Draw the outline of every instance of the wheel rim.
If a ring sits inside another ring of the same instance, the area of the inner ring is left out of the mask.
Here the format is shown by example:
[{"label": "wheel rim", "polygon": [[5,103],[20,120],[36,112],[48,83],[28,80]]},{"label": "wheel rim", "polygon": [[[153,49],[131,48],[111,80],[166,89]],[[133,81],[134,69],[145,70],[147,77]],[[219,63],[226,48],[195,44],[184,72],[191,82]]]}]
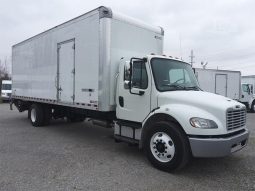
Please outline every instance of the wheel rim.
[{"label": "wheel rim", "polygon": [[168,162],[172,160],[174,156],[175,152],[175,146],[173,141],[168,134],[167,134],[163,132],[157,132],[151,137],[150,146],[151,151],[153,155],[158,161],[163,162]]},{"label": "wheel rim", "polygon": [[31,110],[31,115],[30,113],[31,117],[31,121],[34,123],[36,120],[36,112],[34,108]]}]

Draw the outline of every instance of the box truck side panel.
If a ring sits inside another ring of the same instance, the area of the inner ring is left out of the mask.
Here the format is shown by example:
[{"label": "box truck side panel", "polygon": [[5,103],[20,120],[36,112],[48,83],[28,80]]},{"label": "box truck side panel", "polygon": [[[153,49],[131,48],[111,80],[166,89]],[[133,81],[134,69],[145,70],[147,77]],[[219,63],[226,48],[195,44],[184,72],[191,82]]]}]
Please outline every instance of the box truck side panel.
[{"label": "box truck side panel", "polygon": [[198,82],[200,86],[201,89],[205,91],[215,93],[215,79],[214,74],[210,71],[208,71],[200,69],[196,69],[196,72],[195,73],[198,80]]},{"label": "box truck side panel", "polygon": [[215,74],[215,93],[220,95],[227,96],[227,74]]},{"label": "box truck side panel", "polygon": [[232,99],[239,100],[241,97],[241,73],[237,71],[236,72],[232,71],[228,72],[226,72],[227,76],[227,97],[228,97]]},{"label": "box truck side panel", "polygon": [[[22,96],[34,98],[52,100],[56,101],[59,93],[56,89],[66,86],[61,95],[65,97],[63,101],[71,104],[76,103],[84,103],[88,104],[92,100],[97,101],[98,97],[98,73],[99,51],[99,16],[98,11],[92,11],[92,12],[58,26],[23,42],[13,46],[13,84],[14,96]],[[61,48],[68,49],[69,52],[71,56],[67,58],[64,57],[67,52],[60,51],[58,55],[58,47],[61,43]],[[72,51],[67,48],[74,45],[74,50]],[[63,44],[71,40],[73,44]],[[59,62],[60,66],[58,69],[58,56],[60,57]],[[69,97],[74,95],[74,103],[72,98]],[[75,58],[72,61],[71,57]]]},{"label": "box truck side panel", "polygon": [[130,23],[124,20],[120,20],[118,17],[112,19],[111,26],[111,72],[110,76],[111,76],[110,82],[111,86],[110,89],[110,103],[111,105],[115,103],[114,96],[115,88],[116,74],[118,70],[118,66],[122,58],[127,61],[132,57],[136,57],[141,58],[147,55],[152,53],[162,55],[163,53],[163,36],[159,27],[157,29],[158,31],[147,28]]},{"label": "box truck side panel", "polygon": [[218,94],[221,95],[234,99],[238,100],[240,99],[241,91],[241,82],[240,84],[241,78],[241,73],[238,71],[217,70],[209,69],[202,69],[196,68],[195,71],[196,76],[198,80],[200,87],[205,91]]},{"label": "box truck side panel", "polygon": [[97,14],[87,18],[83,21],[82,28],[76,28],[81,31],[77,32],[80,34],[80,39],[75,40],[75,98],[75,103],[82,104],[91,104],[92,102],[97,104],[98,100],[98,90],[99,68],[99,54],[100,56],[99,49],[99,15]]}]

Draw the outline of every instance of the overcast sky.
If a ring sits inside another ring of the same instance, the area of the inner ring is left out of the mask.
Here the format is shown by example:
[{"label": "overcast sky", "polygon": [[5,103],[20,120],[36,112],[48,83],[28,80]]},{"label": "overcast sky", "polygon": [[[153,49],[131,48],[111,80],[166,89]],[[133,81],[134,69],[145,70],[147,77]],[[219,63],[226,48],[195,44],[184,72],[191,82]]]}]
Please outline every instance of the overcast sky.
[{"label": "overcast sky", "polygon": [[239,70],[245,75],[255,74],[255,1],[251,0],[183,0],[159,0],[155,1],[145,0],[133,0],[123,1],[117,0],[101,1],[95,0],[91,1],[81,0],[0,0],[0,59],[3,61],[6,57],[10,64],[11,50],[11,46],[34,35],[91,10],[101,5],[110,7],[115,11],[128,15],[146,22],[150,24],[164,27],[165,33],[164,54],[182,57],[185,61],[190,62],[190,53],[193,48],[194,56],[195,66],[200,67],[202,62],[208,62],[208,68],[214,68],[235,70]]}]

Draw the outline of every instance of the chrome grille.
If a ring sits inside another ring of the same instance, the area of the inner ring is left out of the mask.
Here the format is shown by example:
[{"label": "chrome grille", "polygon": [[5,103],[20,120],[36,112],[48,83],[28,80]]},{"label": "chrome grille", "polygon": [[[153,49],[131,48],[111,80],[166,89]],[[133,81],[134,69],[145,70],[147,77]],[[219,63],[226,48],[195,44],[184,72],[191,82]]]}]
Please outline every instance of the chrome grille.
[{"label": "chrome grille", "polygon": [[228,110],[227,113],[227,129],[230,130],[239,128],[245,126],[246,122],[246,110],[244,109],[241,109],[237,110]]}]

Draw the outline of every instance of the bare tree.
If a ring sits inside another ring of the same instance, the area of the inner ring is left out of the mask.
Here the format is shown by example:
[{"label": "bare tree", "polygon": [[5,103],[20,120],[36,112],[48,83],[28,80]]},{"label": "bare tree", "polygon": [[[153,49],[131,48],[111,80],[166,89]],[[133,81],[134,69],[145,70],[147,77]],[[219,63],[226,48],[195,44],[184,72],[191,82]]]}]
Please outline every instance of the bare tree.
[{"label": "bare tree", "polygon": [[2,80],[6,80],[5,79],[7,80],[11,78],[10,77],[7,65],[7,59],[6,57],[3,63],[1,59],[0,60],[0,81]]},{"label": "bare tree", "polygon": [[6,57],[3,63],[1,59],[0,60],[0,92],[1,90],[2,84],[2,80],[9,80],[11,79],[8,71],[7,64],[7,59]]}]

